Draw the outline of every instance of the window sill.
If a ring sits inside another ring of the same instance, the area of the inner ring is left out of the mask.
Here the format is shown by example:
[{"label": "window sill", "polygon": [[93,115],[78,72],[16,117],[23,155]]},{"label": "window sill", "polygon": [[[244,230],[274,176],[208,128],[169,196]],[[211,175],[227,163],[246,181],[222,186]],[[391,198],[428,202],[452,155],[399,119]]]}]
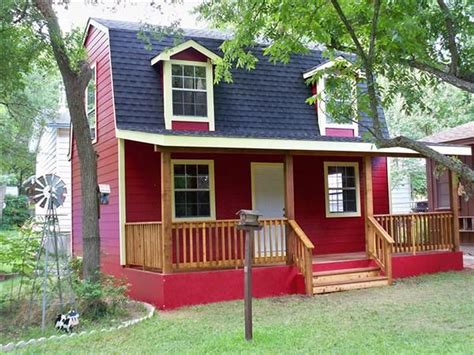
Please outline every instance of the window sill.
[{"label": "window sill", "polygon": [[361,213],[360,212],[356,212],[338,213],[330,213],[326,212],[326,218],[340,218],[357,217],[361,217]]},{"label": "window sill", "polygon": [[176,121],[195,122],[205,122],[209,123],[210,121],[211,120],[207,117],[195,116],[173,116],[172,119],[172,121]]},{"label": "window sill", "polygon": [[215,222],[217,218],[213,217],[185,217],[181,218],[173,217],[172,220],[173,223],[188,222]]}]

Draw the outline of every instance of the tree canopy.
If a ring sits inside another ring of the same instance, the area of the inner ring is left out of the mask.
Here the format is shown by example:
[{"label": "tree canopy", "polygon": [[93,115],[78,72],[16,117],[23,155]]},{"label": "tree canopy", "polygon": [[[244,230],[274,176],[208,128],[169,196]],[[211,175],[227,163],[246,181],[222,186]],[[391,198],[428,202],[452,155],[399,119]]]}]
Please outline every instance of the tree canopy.
[{"label": "tree canopy", "polygon": [[[423,143],[404,135],[388,138],[384,136],[383,125],[378,107],[380,103],[389,106],[398,95],[402,95],[407,109],[419,102],[427,87],[436,86],[441,80],[473,93],[473,38],[472,4],[467,1],[459,0],[450,1],[448,5],[442,0],[374,0],[367,2],[356,2],[348,0],[317,0],[309,2],[301,0],[262,1],[258,0],[207,0],[198,8],[201,15],[216,27],[233,30],[233,37],[222,44],[224,54],[223,59],[217,63],[216,80],[231,80],[231,67],[254,68],[257,58],[248,50],[258,42],[264,45],[264,54],[268,55],[270,60],[288,62],[293,54],[303,54],[316,44],[323,45],[325,57],[333,59],[343,52],[351,55],[350,65],[341,63],[316,74],[308,81],[313,82],[323,75],[334,73],[342,78],[365,82],[367,89],[357,93],[357,112],[367,114],[372,121],[370,135],[364,138],[372,141],[379,147],[403,147],[412,149],[458,173],[463,183],[471,185],[474,180],[474,172],[457,160],[441,155]],[[334,109],[330,116],[341,122],[355,118],[345,116],[348,111],[344,105],[332,105]],[[388,79],[385,85],[379,79],[383,77]],[[320,92],[316,99],[323,99]]]}]

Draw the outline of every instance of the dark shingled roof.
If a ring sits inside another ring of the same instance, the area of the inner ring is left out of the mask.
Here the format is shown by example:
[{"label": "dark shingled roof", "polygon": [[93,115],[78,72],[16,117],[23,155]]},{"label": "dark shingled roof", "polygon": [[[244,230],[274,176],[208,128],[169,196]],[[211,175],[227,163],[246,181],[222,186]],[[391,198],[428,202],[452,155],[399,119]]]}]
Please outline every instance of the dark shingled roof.
[{"label": "dark shingled roof", "polygon": [[[167,134],[266,138],[358,141],[360,138],[320,137],[315,108],[304,101],[311,95],[310,87],[306,85],[302,75],[307,70],[326,61],[319,50],[312,50],[306,55],[293,56],[288,64],[272,63],[262,53],[261,48],[256,48],[254,52],[259,60],[254,71],[233,69],[233,83],[222,82],[214,86],[214,98],[215,132],[168,131],[164,128],[162,83],[158,66],[152,67],[149,60],[167,48],[173,47],[173,38],[166,37],[158,41],[152,40],[153,49],[149,51],[145,47],[143,40],[136,38],[141,24],[100,19],[93,19],[109,29],[117,128],[127,130]],[[210,30],[185,30],[184,35],[185,40],[192,39],[217,54],[222,55],[219,47],[228,34]],[[371,123],[366,116],[364,124]],[[360,134],[364,134],[364,129],[360,128]]]}]

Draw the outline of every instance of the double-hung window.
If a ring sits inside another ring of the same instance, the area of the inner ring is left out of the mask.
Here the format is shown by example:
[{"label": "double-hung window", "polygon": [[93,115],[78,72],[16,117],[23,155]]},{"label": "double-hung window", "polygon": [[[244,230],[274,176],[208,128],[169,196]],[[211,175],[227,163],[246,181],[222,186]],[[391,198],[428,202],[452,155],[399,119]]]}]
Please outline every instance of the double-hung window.
[{"label": "double-hung window", "polygon": [[175,219],[215,219],[214,194],[214,174],[213,161],[197,160],[173,160],[173,210]]},{"label": "double-hung window", "polygon": [[176,64],[172,64],[172,89],[173,111],[173,116],[207,117],[207,96],[206,73],[206,66]]},{"label": "double-hung window", "polygon": [[97,137],[97,120],[96,99],[97,95],[96,82],[97,82],[96,77],[96,69],[95,64],[92,68],[92,76],[87,86],[85,95],[86,105],[86,111],[87,117],[89,124],[91,140],[96,143]]},{"label": "double-hung window", "polygon": [[360,196],[358,163],[352,162],[325,162],[324,167],[325,179],[326,217],[343,217],[360,216]]}]

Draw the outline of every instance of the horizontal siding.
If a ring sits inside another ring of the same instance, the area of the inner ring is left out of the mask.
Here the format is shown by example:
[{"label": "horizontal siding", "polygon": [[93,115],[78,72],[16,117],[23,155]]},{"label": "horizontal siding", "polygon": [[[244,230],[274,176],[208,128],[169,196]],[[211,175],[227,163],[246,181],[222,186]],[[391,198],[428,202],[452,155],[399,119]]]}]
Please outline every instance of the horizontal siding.
[{"label": "horizontal siding", "polygon": [[373,196],[373,201],[374,214],[388,214],[390,211],[389,200],[388,177],[387,162],[387,158],[383,157],[372,158],[372,174]]},{"label": "horizontal siding", "polygon": [[[97,129],[98,139],[94,146],[98,155],[98,184],[110,184],[111,192],[108,205],[101,205],[99,226],[101,239],[102,267],[105,272],[113,272],[119,263],[119,216],[118,193],[118,144],[115,135],[115,128],[112,81],[111,67],[110,63],[108,38],[107,34],[91,26],[85,43],[91,63],[95,63],[97,71],[97,119],[98,125]],[[80,176],[79,163],[76,148],[73,152],[73,199],[72,203],[73,213],[73,237],[75,254],[82,254],[81,197]]]},{"label": "horizontal siding", "polygon": [[[69,129],[63,128],[57,128],[47,127],[39,142],[39,151],[37,156],[36,171],[36,176],[52,173],[57,175],[63,180],[66,185],[67,191],[66,199],[63,205],[56,210],[59,216],[59,227],[61,232],[71,232],[71,201],[72,197],[71,180],[71,166],[68,159],[69,139]],[[36,215],[44,215],[45,210],[36,205]]]}]

